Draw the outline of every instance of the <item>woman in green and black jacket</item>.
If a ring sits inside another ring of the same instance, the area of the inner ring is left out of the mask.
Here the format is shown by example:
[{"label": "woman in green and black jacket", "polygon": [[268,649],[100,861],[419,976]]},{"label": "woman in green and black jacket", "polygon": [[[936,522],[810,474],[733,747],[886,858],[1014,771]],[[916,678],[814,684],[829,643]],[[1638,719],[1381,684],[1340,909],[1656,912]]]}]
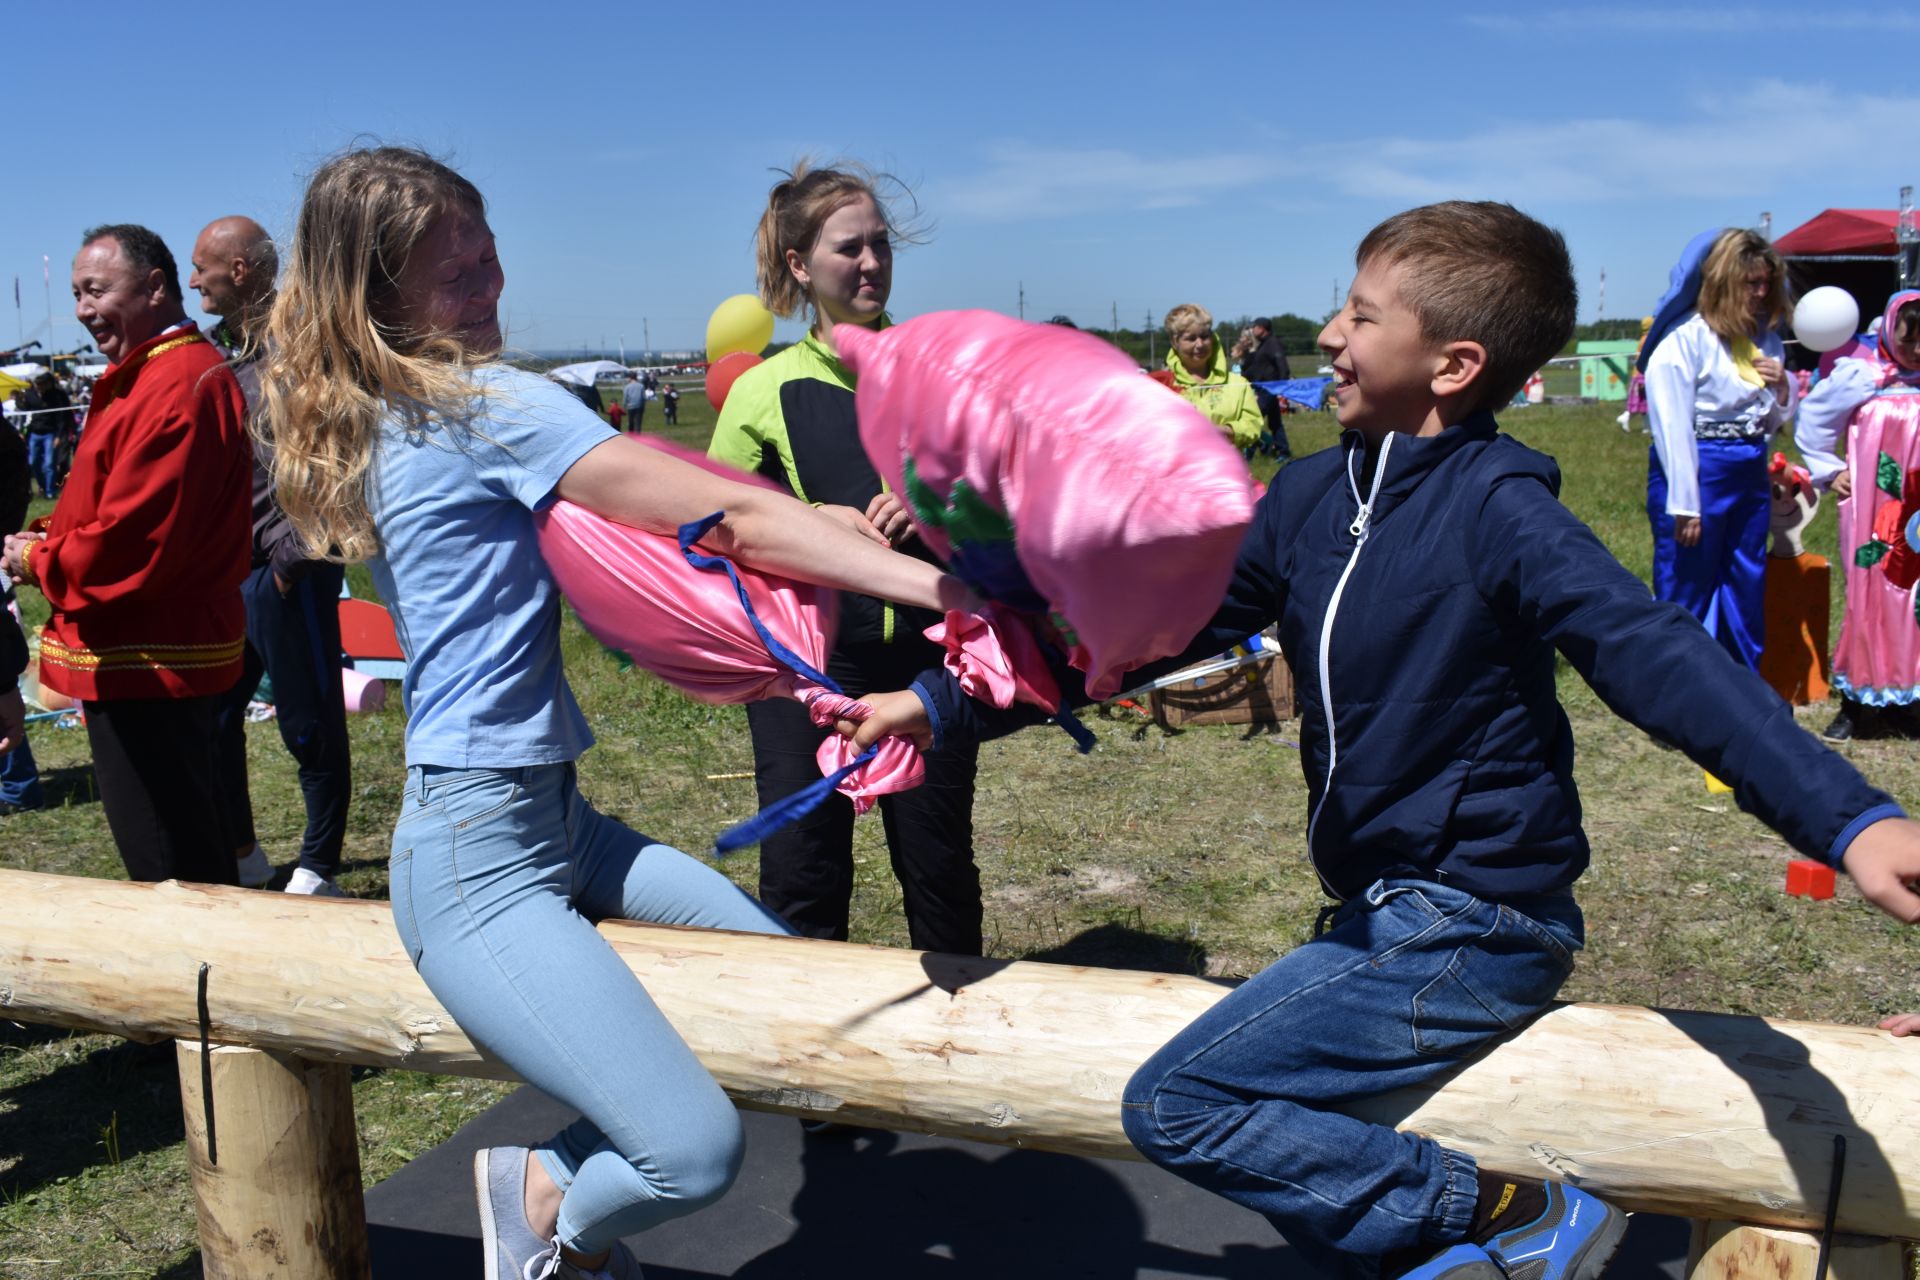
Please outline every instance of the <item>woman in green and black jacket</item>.
[{"label": "woman in green and black jacket", "polygon": [[[808,312],[813,324],[805,339],[742,375],[728,393],[709,450],[710,456],[765,475],[877,540],[931,560],[919,546],[902,501],[887,490],[861,447],[855,414],[854,377],[836,355],[830,336],[835,323],[885,327],[896,231],[870,177],[842,169],[811,169],[803,162],[772,190],[757,233],[757,273],[761,299],[779,316]],[[893,870],[900,881],[911,943],[916,949],[979,955],[982,915],[978,872],[973,860],[971,817],[976,761],[972,746],[927,756],[923,786],[879,799]],[[804,936],[846,939],[852,888],[852,806],[838,794],[795,826],[762,843],[759,897]],[[843,593],[836,643],[826,670],[849,695],[903,687],[943,655],[921,632],[939,618],[874,598]],[[820,778],[815,750],[826,735],[796,702],[775,700],[748,705],[759,802],[764,808]]]}]

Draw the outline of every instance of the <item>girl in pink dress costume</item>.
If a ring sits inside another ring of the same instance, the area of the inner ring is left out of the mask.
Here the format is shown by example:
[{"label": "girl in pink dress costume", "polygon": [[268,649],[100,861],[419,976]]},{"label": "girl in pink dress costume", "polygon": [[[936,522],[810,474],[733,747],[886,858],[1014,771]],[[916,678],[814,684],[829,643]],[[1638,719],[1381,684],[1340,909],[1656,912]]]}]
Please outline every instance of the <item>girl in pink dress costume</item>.
[{"label": "girl in pink dress costume", "polygon": [[[1795,437],[1814,480],[1838,496],[1839,552],[1845,575],[1845,604],[1831,683],[1842,698],[1841,710],[1823,734],[1831,740],[1875,736],[1895,728],[1920,698],[1920,618],[1915,587],[1920,580],[1920,291],[1907,290],[1890,298],[1876,347],[1837,362],[1800,405]],[[1846,460],[1835,455],[1844,438]]]}]

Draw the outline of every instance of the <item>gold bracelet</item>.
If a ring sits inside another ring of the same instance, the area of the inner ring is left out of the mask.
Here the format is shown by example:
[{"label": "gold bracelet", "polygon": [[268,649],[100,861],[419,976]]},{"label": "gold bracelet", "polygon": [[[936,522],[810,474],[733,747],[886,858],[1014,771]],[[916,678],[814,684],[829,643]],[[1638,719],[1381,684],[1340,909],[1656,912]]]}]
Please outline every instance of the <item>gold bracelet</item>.
[{"label": "gold bracelet", "polygon": [[21,554],[21,562],[22,578],[26,583],[38,587],[37,577],[30,565],[30,556],[41,540],[37,539],[26,544],[23,548]]}]

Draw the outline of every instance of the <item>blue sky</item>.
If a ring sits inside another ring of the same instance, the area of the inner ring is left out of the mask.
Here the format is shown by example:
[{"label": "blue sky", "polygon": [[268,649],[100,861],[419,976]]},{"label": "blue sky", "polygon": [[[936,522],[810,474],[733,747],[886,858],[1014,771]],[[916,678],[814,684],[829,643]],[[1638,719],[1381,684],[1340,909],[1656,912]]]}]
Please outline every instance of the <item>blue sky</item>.
[{"label": "blue sky", "polygon": [[[1320,317],[1350,278],[1352,247],[1371,224],[1402,207],[1448,197],[1507,198],[1564,230],[1576,256],[1586,320],[1603,304],[1611,317],[1649,310],[1679,249],[1696,230],[1772,215],[1780,233],[1827,207],[1892,207],[1900,184],[1920,181],[1920,83],[1910,74],[1920,15],[1885,5],[1832,17],[1825,7],[1624,6],[1047,4],[894,5],[358,3],[220,8],[112,3],[80,11],[35,4],[14,19],[5,82],[17,129],[0,217],[0,292],[18,274],[27,336],[45,325],[40,256],[52,258],[54,335],[62,346],[82,341],[64,282],[82,228],[103,221],[143,221],[163,234],[183,264],[199,226],[220,214],[250,213],[279,235],[290,230],[304,174],[356,137],[419,144],[453,161],[487,193],[507,277],[504,311],[512,342],[535,349],[641,340],[644,320],[656,348],[699,346],[713,305],[752,286],[751,234],[774,168],[803,153],[859,157],[910,181],[934,233],[897,260],[895,315],[967,306],[1014,312],[1024,282],[1027,315],[1136,326],[1187,300],[1227,317],[1285,310]],[[18,336],[0,301],[0,343]]]}]

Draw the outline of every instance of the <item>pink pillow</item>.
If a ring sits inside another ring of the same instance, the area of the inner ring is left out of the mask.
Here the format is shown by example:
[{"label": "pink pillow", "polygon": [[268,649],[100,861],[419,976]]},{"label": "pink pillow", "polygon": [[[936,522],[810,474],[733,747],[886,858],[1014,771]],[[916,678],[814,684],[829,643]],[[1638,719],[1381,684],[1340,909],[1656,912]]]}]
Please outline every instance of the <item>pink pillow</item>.
[{"label": "pink pillow", "polygon": [[982,594],[1030,613],[1051,612],[1095,698],[1119,691],[1125,672],[1183,649],[1219,606],[1253,508],[1253,483],[1241,456],[1203,414],[1146,378],[1127,356],[1103,341],[1077,331],[978,311],[934,313],[877,332],[844,324],[833,331],[836,348],[858,378],[856,400],[862,443],[881,476],[906,500],[920,535],[951,569]]},{"label": "pink pillow", "polygon": [[[636,530],[561,499],[534,517],[541,552],[561,589],[591,634],[689,695],[709,703],[740,703],[778,696],[802,697],[816,685],[777,660],[750,620],[740,598],[742,590],[769,631],[817,671],[829,650],[836,613],[833,592],[736,565],[740,589],[724,573],[696,569],[685,557],[675,537]],[[667,449],[688,461],[706,464],[706,460]]]},{"label": "pink pillow", "polygon": [[[860,721],[869,713],[865,705],[836,694],[776,654],[779,647],[816,673],[823,671],[837,613],[834,592],[740,566],[696,568],[681,547],[704,533],[704,521],[685,527],[680,538],[634,529],[563,500],[534,515],[541,554],[587,630],[608,647],[627,653],[639,665],[701,701],[725,704],[789,695],[807,704],[814,721],[830,727],[837,715]],[[868,760],[856,760],[839,737],[831,737],[819,753],[824,775],[846,772],[834,782],[863,813],[875,796],[916,786],[924,778],[924,766],[910,741],[885,739]],[[730,479],[771,487],[770,483],[654,437],[639,437],[643,444]],[[750,842],[780,824],[778,818],[721,839],[722,850]],[[809,807],[803,800],[786,815]]]}]

